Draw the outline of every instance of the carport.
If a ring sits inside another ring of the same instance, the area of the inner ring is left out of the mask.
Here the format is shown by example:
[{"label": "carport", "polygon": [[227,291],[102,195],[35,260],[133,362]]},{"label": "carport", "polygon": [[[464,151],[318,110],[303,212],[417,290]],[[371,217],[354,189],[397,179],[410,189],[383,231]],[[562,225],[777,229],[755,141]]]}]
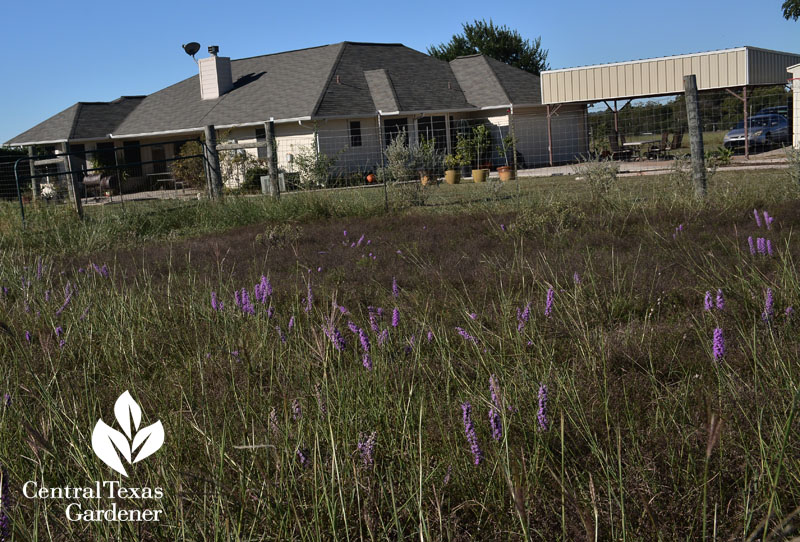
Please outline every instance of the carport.
[{"label": "carport", "polygon": [[[541,87],[542,103],[546,105],[548,141],[552,158],[552,137],[550,119],[563,104],[603,102],[614,114],[614,130],[618,139],[618,101],[626,101],[623,108],[635,99],[683,94],[683,76],[694,74],[697,79],[698,90],[725,90],[740,100],[743,104],[745,157],[749,158],[747,88],[787,84],[787,69],[800,63],[800,54],[790,53],[745,46],[736,48],[706,52],[546,71],[541,73]],[[795,86],[795,105],[798,99],[799,87]],[[795,122],[795,133],[799,130]]]}]

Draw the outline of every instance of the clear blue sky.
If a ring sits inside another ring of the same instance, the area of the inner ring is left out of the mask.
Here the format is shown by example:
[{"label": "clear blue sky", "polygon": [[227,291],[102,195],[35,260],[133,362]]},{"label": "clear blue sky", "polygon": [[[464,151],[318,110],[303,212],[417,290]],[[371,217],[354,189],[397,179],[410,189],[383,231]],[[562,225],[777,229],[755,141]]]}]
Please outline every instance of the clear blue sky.
[{"label": "clear blue sky", "polygon": [[783,20],[780,0],[691,0],[598,2],[594,0],[505,1],[495,0],[364,2],[241,0],[236,2],[168,0],[128,2],[47,0],[36,2],[5,2],[0,37],[3,53],[0,93],[0,144],[79,101],[108,101],[123,95],[148,94],[195,74],[196,66],[179,46],[193,40],[203,45],[198,57],[207,56],[207,45],[220,45],[220,54],[233,59],[345,41],[399,42],[423,52],[428,45],[444,42],[461,29],[462,22],[486,18],[515,29],[528,39],[541,36],[551,69],[711,50],[747,45],[800,53],[800,22]]}]

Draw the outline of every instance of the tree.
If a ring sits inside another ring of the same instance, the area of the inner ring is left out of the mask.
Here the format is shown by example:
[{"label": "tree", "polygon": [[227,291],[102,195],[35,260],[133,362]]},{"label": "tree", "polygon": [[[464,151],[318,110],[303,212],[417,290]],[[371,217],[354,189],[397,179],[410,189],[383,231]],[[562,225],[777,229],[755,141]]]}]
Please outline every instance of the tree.
[{"label": "tree", "polygon": [[[486,20],[476,21],[472,23],[466,23],[462,25],[463,33],[454,35],[448,43],[428,47],[428,54],[441,60],[450,61],[459,56],[482,54],[537,75],[542,71],[549,69],[547,62],[548,50],[541,48],[541,38],[537,37],[533,42],[522,37],[516,30],[512,30],[505,26],[495,26],[491,20],[487,24]],[[796,2],[800,0],[791,0]]]},{"label": "tree", "polygon": [[796,21],[800,18],[800,0],[785,0],[782,6],[783,11],[783,15],[785,19],[789,20],[790,18]]}]

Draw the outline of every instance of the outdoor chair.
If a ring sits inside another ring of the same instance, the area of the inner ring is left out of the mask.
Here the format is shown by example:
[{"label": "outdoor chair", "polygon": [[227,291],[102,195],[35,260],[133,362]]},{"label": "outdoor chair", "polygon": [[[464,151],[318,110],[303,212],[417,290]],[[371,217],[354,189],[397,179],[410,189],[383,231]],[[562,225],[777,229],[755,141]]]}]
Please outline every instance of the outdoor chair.
[{"label": "outdoor chair", "polygon": [[683,136],[683,131],[678,131],[673,135],[672,144],[671,142],[670,148],[673,150],[681,148]]},{"label": "outdoor chair", "polygon": [[[614,160],[620,159],[624,160],[628,160],[632,157],[633,151],[629,149],[625,149],[621,147],[617,139],[617,134],[609,134],[609,143],[611,150],[611,158]],[[624,135],[623,138],[624,141]]]},{"label": "outdoor chair", "polygon": [[666,151],[670,150],[669,141],[669,132],[662,132],[661,137],[660,143],[657,143],[650,146],[647,153],[648,158],[658,159],[659,158],[666,158]]}]

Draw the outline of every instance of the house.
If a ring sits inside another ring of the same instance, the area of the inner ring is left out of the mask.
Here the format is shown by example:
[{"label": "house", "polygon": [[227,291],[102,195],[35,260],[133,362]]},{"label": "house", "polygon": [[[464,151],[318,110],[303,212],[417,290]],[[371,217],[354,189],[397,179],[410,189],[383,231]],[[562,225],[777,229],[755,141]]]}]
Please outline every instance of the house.
[{"label": "house", "polygon": [[[10,146],[50,145],[110,158],[118,148],[126,163],[158,161],[176,156],[183,141],[199,137],[206,125],[213,125],[224,139],[247,143],[265,139],[264,121],[274,120],[279,167],[292,171],[294,157],[308,147],[335,157],[339,171],[367,171],[381,162],[382,149],[403,129],[413,145],[422,137],[433,138],[439,150],[452,153],[458,133],[469,131],[476,122],[485,122],[496,129],[492,160],[494,166],[502,163],[496,147],[513,122],[520,165],[531,166],[548,163],[551,144],[556,162],[571,161],[587,151],[585,104],[567,105],[551,121],[550,129],[560,136],[548,144],[548,122],[542,101],[539,77],[482,55],[465,56],[447,63],[399,44],[341,43],[235,60],[217,55],[218,47],[209,47],[211,56],[198,60],[199,74],[146,96],[125,96],[108,103],[77,103],[5,143]],[[141,176],[167,170],[164,162],[144,165]],[[256,154],[262,149],[248,149],[249,153]]]}]

